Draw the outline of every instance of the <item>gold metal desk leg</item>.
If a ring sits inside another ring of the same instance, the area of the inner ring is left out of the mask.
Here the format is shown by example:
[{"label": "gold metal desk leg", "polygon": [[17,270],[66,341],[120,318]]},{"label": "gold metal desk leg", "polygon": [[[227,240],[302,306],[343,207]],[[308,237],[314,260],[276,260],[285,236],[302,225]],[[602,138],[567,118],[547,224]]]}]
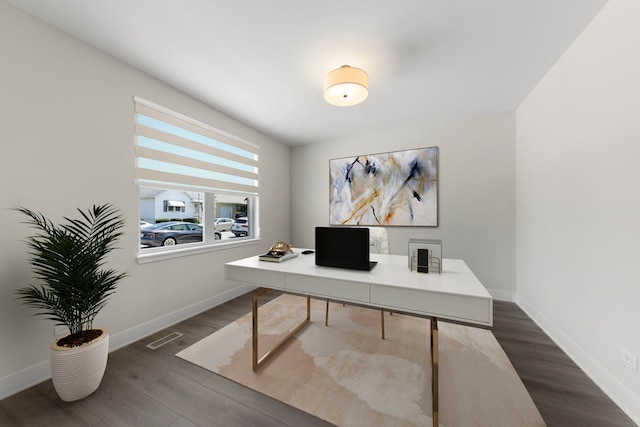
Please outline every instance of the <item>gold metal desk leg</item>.
[{"label": "gold metal desk leg", "polygon": [[307,324],[310,322],[310,296],[307,296],[306,305],[307,310],[306,318],[285,337],[271,349],[266,352],[263,356],[259,358],[258,353],[258,301],[259,297],[271,291],[271,289],[265,288],[253,293],[252,300],[252,365],[253,371],[256,371],[268,360],[291,338]]},{"label": "gold metal desk leg", "polygon": [[326,300],[325,317],[325,326],[328,326],[328,321],[329,303],[329,299]]},{"label": "gold metal desk leg", "polygon": [[431,338],[430,342],[431,358],[432,382],[432,394],[433,426],[438,427],[439,423],[439,419],[438,404],[439,400],[438,391],[439,390],[438,385],[438,327],[437,318],[433,317],[430,322],[430,334]]}]

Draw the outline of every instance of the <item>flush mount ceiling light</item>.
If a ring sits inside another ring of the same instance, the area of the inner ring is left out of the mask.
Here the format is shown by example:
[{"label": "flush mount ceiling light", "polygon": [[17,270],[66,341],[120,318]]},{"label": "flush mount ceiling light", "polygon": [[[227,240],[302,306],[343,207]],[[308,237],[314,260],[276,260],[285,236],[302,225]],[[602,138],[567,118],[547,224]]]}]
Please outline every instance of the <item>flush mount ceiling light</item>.
[{"label": "flush mount ceiling light", "polygon": [[325,78],[324,87],[324,100],[330,104],[337,106],[350,106],[358,104],[365,100],[368,95],[368,76],[366,72],[361,69],[346,65],[343,66],[330,72]]}]

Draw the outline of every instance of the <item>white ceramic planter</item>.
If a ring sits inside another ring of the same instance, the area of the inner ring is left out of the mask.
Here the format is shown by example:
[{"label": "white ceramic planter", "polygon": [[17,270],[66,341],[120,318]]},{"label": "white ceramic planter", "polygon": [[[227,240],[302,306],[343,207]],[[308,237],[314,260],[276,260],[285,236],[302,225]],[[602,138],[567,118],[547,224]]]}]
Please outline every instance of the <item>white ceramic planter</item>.
[{"label": "white ceramic planter", "polygon": [[50,361],[53,384],[58,394],[63,401],[73,401],[81,399],[93,393],[100,384],[106,368],[109,344],[109,338],[107,329],[101,329],[104,333],[94,340],[79,347],[72,348],[60,347],[56,345],[57,339],[51,344]]}]

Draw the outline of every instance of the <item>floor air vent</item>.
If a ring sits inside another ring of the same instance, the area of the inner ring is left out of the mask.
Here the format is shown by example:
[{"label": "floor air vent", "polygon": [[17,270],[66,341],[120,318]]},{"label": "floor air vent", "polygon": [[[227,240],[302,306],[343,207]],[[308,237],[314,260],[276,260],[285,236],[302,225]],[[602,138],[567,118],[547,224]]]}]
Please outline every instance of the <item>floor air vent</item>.
[{"label": "floor air vent", "polygon": [[146,345],[146,347],[151,349],[154,350],[174,340],[183,336],[183,334],[178,332],[172,332],[172,333],[153,342]]}]

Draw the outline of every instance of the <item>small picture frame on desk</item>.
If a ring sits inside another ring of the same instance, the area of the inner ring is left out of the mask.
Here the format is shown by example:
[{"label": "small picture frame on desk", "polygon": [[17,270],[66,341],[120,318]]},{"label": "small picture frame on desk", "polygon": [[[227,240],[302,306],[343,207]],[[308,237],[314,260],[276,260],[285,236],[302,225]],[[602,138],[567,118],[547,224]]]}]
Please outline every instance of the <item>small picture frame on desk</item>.
[{"label": "small picture frame on desk", "polygon": [[408,249],[408,266],[411,271],[416,271],[420,273],[436,273],[440,274],[442,271],[442,241],[434,239],[410,239]]}]

